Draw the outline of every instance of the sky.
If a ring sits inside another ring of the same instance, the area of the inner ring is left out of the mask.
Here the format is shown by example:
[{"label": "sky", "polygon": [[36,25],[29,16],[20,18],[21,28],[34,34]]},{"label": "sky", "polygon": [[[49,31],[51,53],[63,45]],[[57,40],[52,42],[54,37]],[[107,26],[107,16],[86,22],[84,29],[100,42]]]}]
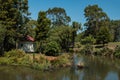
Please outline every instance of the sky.
[{"label": "sky", "polygon": [[46,11],[50,8],[59,7],[64,8],[68,16],[70,16],[72,21],[76,21],[80,23],[84,24],[85,22],[84,10],[86,6],[91,5],[97,4],[100,8],[102,8],[105,13],[107,13],[107,14],[111,20],[120,20],[120,0],[28,0],[29,10],[30,13],[31,11],[31,15],[30,17],[35,20],[37,20],[39,10],[40,11]]}]

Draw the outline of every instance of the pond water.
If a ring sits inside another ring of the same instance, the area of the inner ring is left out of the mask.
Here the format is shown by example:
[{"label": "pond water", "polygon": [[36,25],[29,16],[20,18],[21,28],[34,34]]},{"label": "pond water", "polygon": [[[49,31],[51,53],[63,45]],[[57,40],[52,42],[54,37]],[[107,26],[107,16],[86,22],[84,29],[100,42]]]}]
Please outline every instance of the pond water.
[{"label": "pond water", "polygon": [[67,68],[61,68],[57,70],[49,72],[43,72],[39,71],[24,67],[12,66],[0,66],[0,80],[120,80],[120,60],[114,60],[109,58],[99,57],[82,57],[84,56],[77,58],[76,61],[83,61],[85,64],[87,66],[83,69]]}]

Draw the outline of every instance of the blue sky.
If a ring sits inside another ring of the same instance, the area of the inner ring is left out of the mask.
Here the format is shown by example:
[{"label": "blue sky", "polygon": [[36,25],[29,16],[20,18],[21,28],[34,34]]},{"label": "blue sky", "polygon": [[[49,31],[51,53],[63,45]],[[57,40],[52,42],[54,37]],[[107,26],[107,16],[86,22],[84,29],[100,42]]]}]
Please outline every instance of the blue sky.
[{"label": "blue sky", "polygon": [[76,21],[82,23],[83,25],[85,21],[84,12],[85,7],[89,5],[98,4],[98,6],[102,8],[105,13],[106,11],[107,15],[111,18],[109,19],[116,20],[120,19],[120,0],[28,0],[29,2],[29,10],[31,13],[31,18],[36,20],[38,16],[38,12],[41,11],[45,11],[49,9],[49,8],[60,7],[65,9],[68,16],[70,16],[72,21]]}]

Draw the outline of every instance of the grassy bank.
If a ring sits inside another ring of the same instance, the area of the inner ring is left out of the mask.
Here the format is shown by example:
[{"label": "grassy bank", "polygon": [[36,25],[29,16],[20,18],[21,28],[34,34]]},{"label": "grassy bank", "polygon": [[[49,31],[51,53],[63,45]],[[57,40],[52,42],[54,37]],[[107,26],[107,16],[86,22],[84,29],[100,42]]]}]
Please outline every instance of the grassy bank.
[{"label": "grassy bank", "polygon": [[[4,56],[0,57],[0,65],[10,65],[25,66],[35,69],[43,71],[45,70],[49,70],[58,69],[56,68],[71,66],[72,64],[72,54],[70,54],[64,53],[58,56],[47,56],[43,54],[32,53],[28,53],[28,54],[20,50],[12,50],[10,51],[5,53]],[[76,48],[75,47],[74,52],[79,54],[82,55],[99,55],[104,56],[115,57],[120,58],[120,42],[115,42],[117,43],[111,43],[107,44],[103,47],[101,44],[97,45],[82,45],[78,48]]]},{"label": "grassy bank", "polygon": [[11,50],[13,51],[6,52],[4,56],[2,57],[0,57],[0,65],[14,65],[21,66],[25,66],[35,69],[43,71],[46,70],[51,70],[56,69],[62,67],[70,66],[71,64],[70,56],[71,55],[67,54],[66,53],[56,57],[50,56],[46,56],[42,54],[31,53],[27,54],[20,50]]},{"label": "grassy bank", "polygon": [[91,45],[89,44],[83,45],[82,44],[80,48],[77,48],[75,49],[76,53],[84,55],[97,55],[111,57],[115,57],[120,58],[120,42],[111,42],[107,44],[106,43],[103,47],[103,44]]}]

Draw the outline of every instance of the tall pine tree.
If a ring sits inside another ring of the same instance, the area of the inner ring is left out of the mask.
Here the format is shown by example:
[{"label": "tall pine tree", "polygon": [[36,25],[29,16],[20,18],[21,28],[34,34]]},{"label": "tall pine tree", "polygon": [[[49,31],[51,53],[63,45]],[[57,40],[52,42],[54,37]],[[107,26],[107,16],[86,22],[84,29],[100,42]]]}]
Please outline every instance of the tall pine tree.
[{"label": "tall pine tree", "polygon": [[38,22],[38,24],[35,30],[36,34],[35,38],[38,43],[39,43],[38,48],[39,46],[41,50],[42,43],[45,42],[48,37],[48,33],[50,29],[51,22],[46,16],[46,12],[42,11],[40,11],[38,15],[37,24]]}]

